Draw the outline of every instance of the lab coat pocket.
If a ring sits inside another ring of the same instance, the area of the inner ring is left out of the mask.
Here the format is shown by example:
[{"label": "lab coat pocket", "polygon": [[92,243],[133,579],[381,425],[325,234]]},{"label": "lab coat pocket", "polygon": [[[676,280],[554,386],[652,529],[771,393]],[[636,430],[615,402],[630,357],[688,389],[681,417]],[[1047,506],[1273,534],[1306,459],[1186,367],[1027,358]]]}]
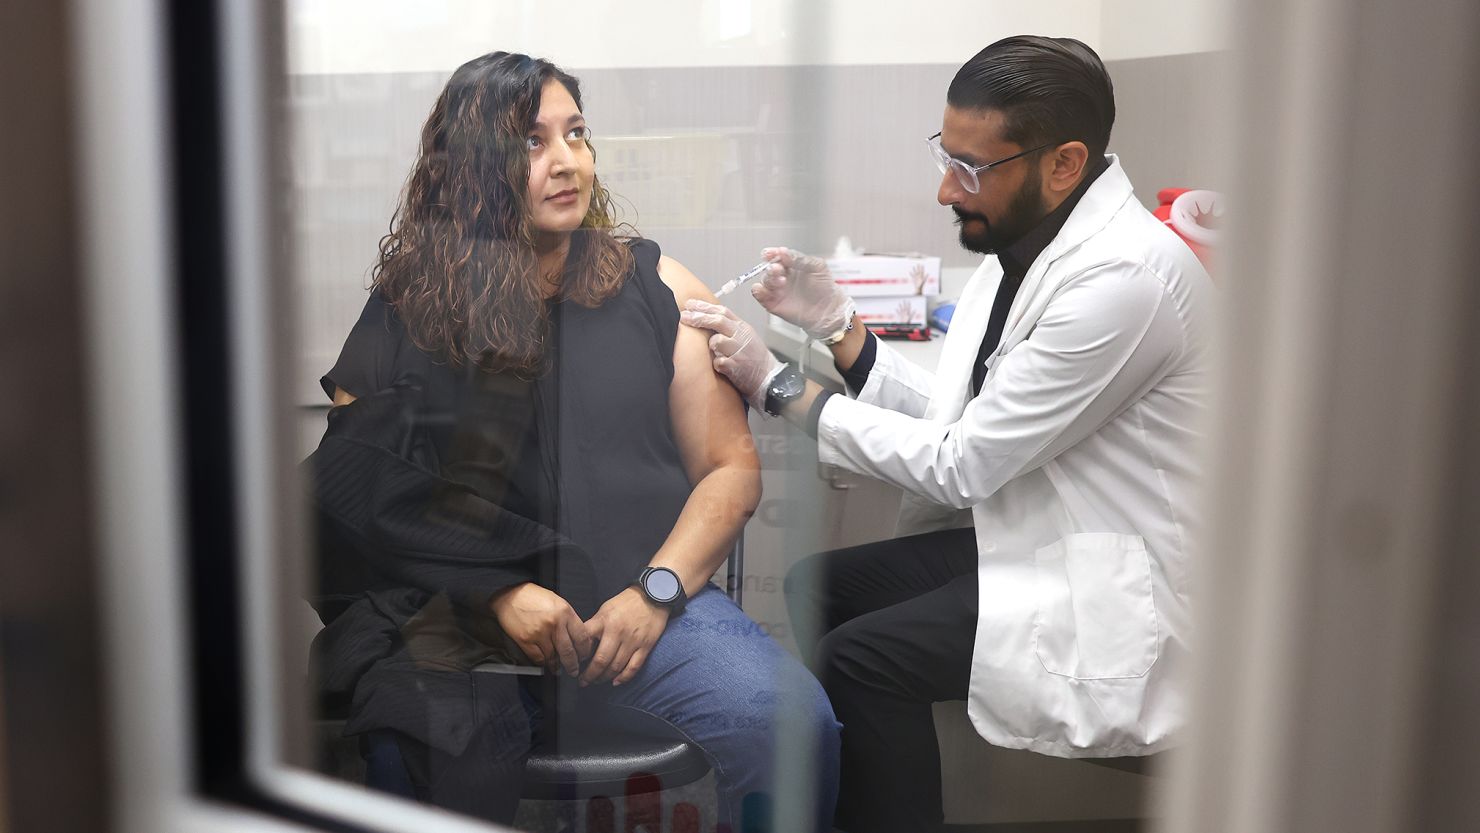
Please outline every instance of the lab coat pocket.
[{"label": "lab coat pocket", "polygon": [[1091,533],[1071,535],[1034,553],[1038,602],[1034,626],[1034,649],[1045,670],[1053,674],[1084,680],[1143,677],[1158,657],[1159,623],[1153,598],[1149,557],[1142,537],[1109,533]]}]

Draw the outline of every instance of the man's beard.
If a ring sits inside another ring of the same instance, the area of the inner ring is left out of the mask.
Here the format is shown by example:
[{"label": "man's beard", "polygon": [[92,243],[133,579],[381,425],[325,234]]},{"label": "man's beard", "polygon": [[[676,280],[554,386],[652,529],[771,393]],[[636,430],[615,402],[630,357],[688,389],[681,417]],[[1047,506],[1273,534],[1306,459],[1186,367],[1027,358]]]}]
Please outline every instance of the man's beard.
[{"label": "man's beard", "polygon": [[1048,213],[1041,189],[1041,173],[1036,168],[1014,195],[1007,208],[1004,217],[994,225],[983,215],[953,207],[960,230],[959,234],[960,244],[969,251],[985,255],[994,254],[1012,245],[1043,220]]}]

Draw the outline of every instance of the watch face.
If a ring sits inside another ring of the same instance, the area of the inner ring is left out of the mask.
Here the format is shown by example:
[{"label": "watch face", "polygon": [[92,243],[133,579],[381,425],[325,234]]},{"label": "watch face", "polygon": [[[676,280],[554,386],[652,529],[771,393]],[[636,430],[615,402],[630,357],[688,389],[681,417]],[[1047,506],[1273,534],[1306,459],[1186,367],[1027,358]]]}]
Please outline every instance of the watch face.
[{"label": "watch face", "polygon": [[678,597],[680,584],[676,574],[670,570],[660,568],[648,573],[644,581],[644,586],[649,595],[654,599],[661,602],[672,601]]},{"label": "watch face", "polygon": [[786,401],[800,395],[805,389],[805,377],[793,367],[788,366],[772,381],[770,393],[779,400]]},{"label": "watch face", "polygon": [[773,416],[779,416],[782,405],[801,396],[805,391],[806,379],[796,368],[786,363],[767,387],[763,410]]}]

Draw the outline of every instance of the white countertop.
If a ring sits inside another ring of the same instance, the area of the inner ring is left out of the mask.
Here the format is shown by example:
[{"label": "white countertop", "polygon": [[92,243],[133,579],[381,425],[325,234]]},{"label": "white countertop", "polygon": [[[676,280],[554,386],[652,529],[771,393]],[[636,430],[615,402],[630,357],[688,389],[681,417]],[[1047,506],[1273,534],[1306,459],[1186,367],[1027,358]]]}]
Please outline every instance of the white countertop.
[{"label": "white countertop", "polygon": [[[879,339],[904,357],[928,370],[933,371],[938,363],[944,339],[944,333],[933,329],[930,341],[913,341],[905,339]],[[814,341],[806,361],[806,373],[820,383],[842,391],[843,380],[834,365],[831,353],[826,347]],[[798,361],[802,350],[802,341],[792,335],[767,326],[764,330],[764,340],[774,353],[791,361]]]}]

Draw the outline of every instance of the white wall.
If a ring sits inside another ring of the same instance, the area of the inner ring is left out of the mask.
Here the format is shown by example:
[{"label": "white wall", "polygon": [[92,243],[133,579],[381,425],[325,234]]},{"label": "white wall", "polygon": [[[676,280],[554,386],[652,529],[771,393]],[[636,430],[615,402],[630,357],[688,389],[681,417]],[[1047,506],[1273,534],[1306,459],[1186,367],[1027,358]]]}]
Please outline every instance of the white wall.
[{"label": "white wall", "polygon": [[1220,0],[1103,0],[1099,43],[1094,46],[1106,61],[1225,50],[1231,43],[1231,4]]},{"label": "white wall", "polygon": [[800,64],[959,64],[989,42],[1011,34],[1029,32],[1076,37],[1096,48],[1106,60],[1207,51],[1225,47],[1226,0],[919,0],[907,4],[892,0],[822,0],[819,8],[791,0],[592,0],[556,11],[541,0],[425,0],[412,4],[396,0],[288,0],[289,71],[305,74],[450,71],[465,60],[497,48],[547,57],[571,69],[636,67],[737,66]]},{"label": "white wall", "polygon": [[1099,40],[1102,0],[1044,0],[1035,3],[1022,0],[922,0],[913,3],[896,0],[870,0],[866,2],[828,0],[820,17],[828,27],[829,55],[815,63],[846,64],[891,64],[906,63],[959,65],[990,43],[1007,36],[1028,33],[1077,38],[1093,45]]}]

